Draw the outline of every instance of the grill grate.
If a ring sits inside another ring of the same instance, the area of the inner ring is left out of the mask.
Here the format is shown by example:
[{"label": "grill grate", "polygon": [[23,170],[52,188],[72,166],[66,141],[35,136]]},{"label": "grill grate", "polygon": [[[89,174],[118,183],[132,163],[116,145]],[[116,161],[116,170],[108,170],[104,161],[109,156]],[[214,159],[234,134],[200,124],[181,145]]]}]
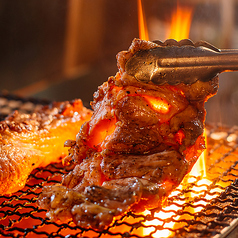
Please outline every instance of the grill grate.
[{"label": "grill grate", "polygon": [[31,98],[25,98],[18,96],[9,94],[6,92],[0,92],[0,120],[3,120],[4,118],[15,110],[17,110],[24,113],[29,113],[33,111],[35,109],[43,105],[49,104],[51,102],[47,100],[42,100]]},{"label": "grill grate", "polygon": [[[175,237],[220,237],[225,231],[230,229],[238,220],[238,178],[238,132],[238,127],[228,128],[222,127],[218,125],[212,126],[207,126],[208,142],[208,147],[206,159],[207,173],[205,179],[200,176],[187,175],[180,186],[171,194],[167,201],[167,205],[160,210],[155,210],[141,214],[128,213],[114,221],[112,225],[105,230],[100,232],[90,229],[86,229],[76,226],[71,222],[66,223],[50,222],[46,217],[46,211],[38,207],[36,202],[43,186],[60,182],[62,175],[69,172],[72,168],[70,167],[64,167],[60,164],[52,164],[44,168],[35,169],[30,176],[26,185],[24,188],[11,196],[0,196],[0,235],[3,237],[37,237],[70,237],[166,237],[170,236]],[[9,101],[19,101],[18,106],[30,102],[24,99],[7,95],[0,95],[0,116],[4,117],[1,108],[7,108],[9,104]],[[33,106],[31,110],[41,104],[48,103],[35,100],[31,101]],[[12,107],[8,108],[11,111]],[[14,107],[14,110],[19,108]]]}]

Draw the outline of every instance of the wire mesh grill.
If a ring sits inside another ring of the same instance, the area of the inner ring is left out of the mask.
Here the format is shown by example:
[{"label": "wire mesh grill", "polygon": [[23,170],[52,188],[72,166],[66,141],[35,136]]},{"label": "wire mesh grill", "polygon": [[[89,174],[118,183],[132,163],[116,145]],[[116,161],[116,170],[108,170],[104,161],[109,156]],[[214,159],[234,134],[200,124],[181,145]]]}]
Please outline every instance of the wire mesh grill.
[{"label": "wire mesh grill", "polygon": [[[64,167],[60,164],[52,164],[44,168],[35,169],[29,177],[27,184],[23,189],[10,196],[0,196],[0,236],[6,237],[104,237],[185,237],[213,237],[222,233],[225,228],[229,228],[238,218],[238,175],[238,127],[226,128],[217,125],[207,126],[208,142],[208,148],[206,152],[206,175],[205,177],[188,174],[178,188],[168,198],[166,206],[159,210],[147,211],[142,214],[136,214],[129,212],[115,220],[112,225],[105,230],[101,231],[97,231],[90,229],[85,229],[75,225],[70,220],[68,223],[52,222],[46,218],[46,211],[38,207],[36,202],[43,186],[60,182],[62,175],[69,172],[72,168],[70,167]],[[29,102],[19,98],[13,98],[5,95],[1,95],[0,102],[6,102],[0,105],[0,116],[4,117],[1,108],[7,108],[9,100],[21,101],[17,104],[21,105]],[[32,109],[36,106],[40,105],[41,101],[35,101]]]},{"label": "wire mesh grill", "polygon": [[50,101],[46,100],[41,100],[33,98],[25,98],[7,93],[8,92],[0,92],[0,120],[4,119],[4,118],[15,110],[17,110],[24,113],[29,113],[33,111],[35,109],[42,106],[50,103]]}]

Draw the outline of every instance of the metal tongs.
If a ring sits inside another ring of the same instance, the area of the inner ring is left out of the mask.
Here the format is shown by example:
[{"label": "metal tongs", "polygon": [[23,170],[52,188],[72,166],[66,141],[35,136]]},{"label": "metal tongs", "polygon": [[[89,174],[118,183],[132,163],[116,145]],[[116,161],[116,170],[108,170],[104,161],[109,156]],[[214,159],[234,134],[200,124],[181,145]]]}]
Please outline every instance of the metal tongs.
[{"label": "metal tongs", "polygon": [[164,42],[158,41],[153,41],[159,46],[152,49],[139,51],[136,53],[126,62],[125,69],[128,74],[134,76],[139,81],[144,82],[148,82],[152,81],[154,84],[161,85],[168,82],[171,85],[175,85],[182,82],[186,84],[191,84],[199,80],[204,82],[208,81],[216,76],[220,73],[230,71],[234,71],[238,70],[238,50],[221,50],[204,41],[200,41],[195,43],[188,39],[183,40],[178,42],[172,39],[169,39]]}]

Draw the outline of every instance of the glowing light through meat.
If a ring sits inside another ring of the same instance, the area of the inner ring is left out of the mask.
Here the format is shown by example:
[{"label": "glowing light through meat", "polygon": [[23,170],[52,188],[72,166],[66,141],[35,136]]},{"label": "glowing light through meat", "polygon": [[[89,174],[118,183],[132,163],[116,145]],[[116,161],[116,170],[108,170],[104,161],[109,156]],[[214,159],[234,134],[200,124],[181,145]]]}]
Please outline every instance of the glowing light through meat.
[{"label": "glowing light through meat", "polygon": [[103,145],[108,141],[110,136],[115,130],[116,126],[115,127],[116,119],[116,118],[111,119],[113,120],[103,120],[98,123],[93,130],[91,134],[91,137],[88,143],[91,148],[98,147],[98,149],[101,151],[103,149]]},{"label": "glowing light through meat", "polygon": [[154,110],[158,111],[158,112],[163,114],[168,113],[171,106],[165,99],[161,98],[155,97],[144,95],[143,94],[143,98],[147,99],[146,100]]}]

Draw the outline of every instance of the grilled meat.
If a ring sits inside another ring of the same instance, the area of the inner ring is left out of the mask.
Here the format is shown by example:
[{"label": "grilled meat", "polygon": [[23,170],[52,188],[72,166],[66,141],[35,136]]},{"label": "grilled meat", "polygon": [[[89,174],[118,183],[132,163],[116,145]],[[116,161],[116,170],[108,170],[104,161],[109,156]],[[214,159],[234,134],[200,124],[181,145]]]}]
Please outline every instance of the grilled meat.
[{"label": "grilled meat", "polygon": [[39,110],[31,114],[20,114],[17,110],[15,112],[0,123],[0,194],[8,194],[16,192],[24,186],[29,175],[34,168],[47,165],[54,162],[58,162],[61,157],[67,155],[67,148],[64,147],[65,140],[70,138],[74,140],[80,127],[85,121],[90,119],[91,115],[91,111],[83,107],[81,100],[76,100],[71,102],[53,103],[52,105],[43,107]]},{"label": "grilled meat", "polygon": [[204,102],[218,91],[218,77],[213,78],[205,82],[199,80],[190,84],[180,83],[172,86],[167,83],[160,85],[156,85],[150,82],[137,81],[133,75],[129,75],[125,69],[125,64],[137,52],[158,47],[156,43],[139,40],[134,40],[128,51],[120,52],[117,56],[119,72],[102,85],[94,95],[92,106],[94,110],[91,120],[83,125],[75,141],[69,141],[65,144],[71,147],[66,162],[72,161],[76,164],[74,170],[64,177],[61,185],[56,185],[45,187],[39,199],[40,206],[49,210],[47,214],[51,220],[60,220],[73,219],[76,224],[85,227],[92,227],[96,229],[103,229],[111,223],[114,217],[120,215],[129,210],[137,212],[162,206],[164,200],[169,194],[182,180],[191,169],[205,147],[203,134],[205,115]]}]

